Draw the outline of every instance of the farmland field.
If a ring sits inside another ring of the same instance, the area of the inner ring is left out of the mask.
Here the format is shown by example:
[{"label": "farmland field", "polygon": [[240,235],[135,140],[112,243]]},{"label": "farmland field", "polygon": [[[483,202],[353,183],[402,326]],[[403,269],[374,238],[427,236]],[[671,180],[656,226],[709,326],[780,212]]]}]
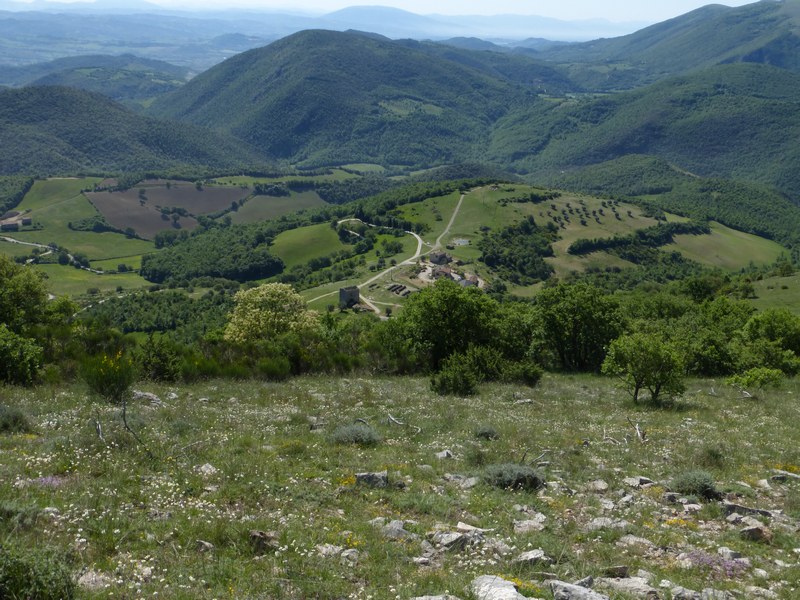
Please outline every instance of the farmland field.
[{"label": "farmland field", "polygon": [[202,215],[216,212],[230,208],[232,203],[237,202],[250,194],[249,189],[236,186],[215,186],[205,185],[199,191],[194,183],[183,181],[169,181],[169,188],[166,181],[158,180],[150,180],[141,183],[128,190],[111,193],[115,197],[119,197],[139,203],[140,195],[140,190],[144,190],[145,204],[152,207],[170,207],[183,208],[193,215]]},{"label": "farmland field", "polygon": [[291,230],[282,233],[276,237],[271,248],[271,253],[283,260],[287,268],[304,264],[314,258],[326,256],[332,253],[350,247],[341,243],[336,232],[326,223]]},{"label": "farmland field", "polygon": [[98,275],[87,271],[69,266],[65,266],[54,264],[47,265],[34,265],[36,270],[46,275],[50,291],[55,295],[75,297],[86,294],[88,290],[93,288],[102,292],[111,292],[120,287],[126,290],[142,288],[151,285],[136,273]]},{"label": "farmland field", "polygon": [[[140,236],[146,239],[151,239],[160,231],[174,228],[173,222],[169,215],[164,215],[153,205],[148,202],[142,204],[135,192],[131,194],[129,190],[128,192],[95,192],[86,194],[93,205],[105,218],[110,224],[119,229],[131,228]],[[192,217],[179,217],[178,221],[180,228],[190,231],[197,226],[197,221]]]},{"label": "farmland field", "polygon": [[99,260],[141,254],[154,249],[152,244],[144,240],[130,239],[121,234],[109,232],[98,233],[72,230],[67,226],[70,222],[97,216],[98,212],[80,191],[90,180],[80,180],[63,179],[36,182],[20,206],[23,210],[30,209],[34,224],[41,225],[43,229],[11,233],[7,236],[23,241],[44,244],[55,243],[73,253],[83,253],[91,260]]},{"label": "farmland field", "polygon": [[290,196],[277,197],[273,196],[254,196],[235,212],[229,213],[234,224],[244,224],[279,218],[285,215],[292,214],[300,210],[314,208],[326,205],[316,192],[310,191],[301,193],[294,193]]},{"label": "farmland field", "polygon": [[684,235],[676,236],[675,243],[664,247],[665,251],[676,250],[688,258],[703,264],[728,270],[736,270],[746,267],[750,264],[761,265],[771,264],[783,254],[788,254],[787,250],[777,243],[754,235],[741,232],[727,227],[718,223],[711,223],[711,235],[694,236],[690,235]]}]

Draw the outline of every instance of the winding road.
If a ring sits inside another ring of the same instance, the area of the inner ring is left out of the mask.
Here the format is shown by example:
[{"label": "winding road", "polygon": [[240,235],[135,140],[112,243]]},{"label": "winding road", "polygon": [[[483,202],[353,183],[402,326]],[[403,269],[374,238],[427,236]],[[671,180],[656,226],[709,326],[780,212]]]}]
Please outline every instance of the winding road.
[{"label": "winding road", "polygon": [[[365,281],[357,285],[360,290],[366,287],[389,274],[400,267],[414,264],[419,258],[441,247],[442,240],[449,234],[451,228],[455,221],[463,203],[466,194],[462,193],[456,206],[446,227],[436,240],[433,245],[427,244],[424,241],[419,235],[411,231],[404,232],[415,237],[417,241],[417,248],[414,255],[395,265],[391,266]],[[380,309],[368,298],[361,296],[361,302],[369,307],[377,314],[381,314]],[[338,294],[338,290],[313,298],[307,302],[310,303]],[[352,218],[339,221],[339,223],[356,221],[364,222],[359,219]],[[431,246],[428,250],[423,251],[425,245]],[[375,225],[364,223],[371,227],[375,227]]]},{"label": "winding road", "polygon": [[[3,236],[0,236],[0,241],[35,247],[48,250],[49,251],[41,255],[43,256],[52,253],[53,249],[49,246],[32,242],[26,242]],[[78,265],[78,268],[92,273],[101,275],[106,274],[102,271]],[[69,260],[69,264],[74,265],[74,258],[71,254],[67,254]]]}]

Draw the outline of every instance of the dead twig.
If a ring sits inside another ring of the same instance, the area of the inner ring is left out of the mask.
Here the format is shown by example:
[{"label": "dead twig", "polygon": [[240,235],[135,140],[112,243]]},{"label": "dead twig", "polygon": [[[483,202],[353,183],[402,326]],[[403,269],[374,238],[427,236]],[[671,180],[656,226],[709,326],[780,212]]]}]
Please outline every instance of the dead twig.
[{"label": "dead twig", "polygon": [[361,418],[356,418],[354,422],[358,422],[362,423],[366,425],[370,425],[369,424],[365,419]]},{"label": "dead twig", "polygon": [[389,413],[387,421],[390,424],[396,424],[396,425],[408,427],[415,430],[415,434],[421,433],[422,429],[419,427],[408,424],[400,421],[394,417]]},{"label": "dead twig", "polygon": [[615,445],[622,445],[622,443],[616,439],[612,437],[607,435],[606,429],[604,427],[603,432],[603,441],[606,442],[610,442],[614,444]]},{"label": "dead twig", "polygon": [[635,431],[637,436],[641,443],[647,443],[647,435],[645,431],[640,427],[639,423],[634,423],[628,416],[627,419],[628,423],[633,427]]}]

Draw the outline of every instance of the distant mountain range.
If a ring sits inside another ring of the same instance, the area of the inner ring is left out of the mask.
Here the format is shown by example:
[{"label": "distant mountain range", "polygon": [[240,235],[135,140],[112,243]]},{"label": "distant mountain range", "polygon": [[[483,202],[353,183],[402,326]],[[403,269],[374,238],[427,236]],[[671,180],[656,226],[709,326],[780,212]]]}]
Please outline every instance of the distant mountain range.
[{"label": "distant mountain range", "polygon": [[[421,15],[385,7],[353,7],[320,16],[239,10],[183,12],[163,9],[147,3],[20,3],[0,0],[0,64],[21,65],[84,54],[89,47],[93,53],[113,54],[131,53],[188,67],[199,72],[238,52],[263,45],[296,32],[310,29],[349,30],[354,29],[376,33],[395,39],[445,39],[457,37],[483,37],[502,44],[533,38],[567,41],[581,41],[630,33],[643,25],[635,23],[614,23],[602,20],[570,21],[522,15],[473,16]],[[226,39],[232,44],[219,44]]]}]

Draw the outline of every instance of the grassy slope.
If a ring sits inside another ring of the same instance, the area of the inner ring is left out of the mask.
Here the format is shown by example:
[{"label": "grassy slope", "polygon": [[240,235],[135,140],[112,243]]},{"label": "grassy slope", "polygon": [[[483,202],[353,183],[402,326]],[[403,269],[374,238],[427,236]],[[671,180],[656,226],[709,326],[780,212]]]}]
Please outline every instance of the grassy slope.
[{"label": "grassy slope", "polygon": [[[467,586],[475,576],[489,574],[518,579],[526,596],[547,597],[543,568],[514,565],[511,560],[524,551],[540,547],[557,562],[544,570],[568,581],[602,574],[610,565],[623,564],[686,587],[743,590],[748,585],[771,586],[782,600],[793,598],[792,586],[776,582],[800,580],[800,569],[791,558],[797,535],[772,523],[775,538],[771,545],[744,541],[716,503],[708,503],[695,515],[662,500],[665,485],[677,474],[700,467],[710,470],[718,488],[739,493],[738,503],[800,516],[798,483],[772,483],[769,491],[755,486],[777,467],[800,472],[800,408],[797,382],[754,401],[715,381],[692,382],[689,389],[701,391],[680,404],[681,410],[652,411],[632,406],[608,379],[548,375],[536,391],[512,386],[486,386],[479,397],[467,401],[432,396],[426,379],[304,378],[280,384],[229,381],[177,386],[139,385],[165,399],[171,390],[178,395],[159,406],[134,402],[130,417],[153,455],[147,456],[120,427],[117,408],[88,402],[84,387],[4,389],[5,401],[28,412],[37,431],[34,435],[0,435],[0,502],[19,510],[52,507],[59,511],[11,534],[16,544],[70,551],[75,572],[86,567],[111,576],[110,593],[165,598],[294,597],[393,599],[446,593],[468,598]],[[423,536],[440,525],[453,531],[459,521],[492,530],[484,535],[513,547],[505,557],[483,546],[442,554],[441,563],[429,569],[412,562],[421,552],[420,540],[389,541],[369,521],[378,517],[411,521],[406,529]],[[480,476],[483,464],[537,456],[546,450],[545,480],[561,482],[576,495],[553,486],[539,494],[495,489],[481,483],[469,491],[445,479],[445,473]],[[734,578],[710,567],[680,568],[677,553],[694,550],[716,556],[719,545],[731,547],[769,574],[766,582],[749,569]],[[363,418],[378,430],[385,441],[371,450],[333,444],[329,438],[334,427]],[[616,546],[623,533],[607,529],[587,535],[585,526],[596,517],[625,518],[626,532],[648,539],[662,550],[654,552]],[[405,488],[372,489],[355,485],[355,472],[384,470]],[[276,531],[280,551],[257,556],[248,540],[250,530]],[[515,509],[520,504],[546,516],[542,533],[514,534],[514,521],[532,517]],[[320,543],[358,550],[356,566],[318,556]],[[630,505],[619,503],[617,493],[591,494],[583,488],[597,478],[633,497]],[[657,483],[650,489],[630,489],[622,478],[648,476]],[[500,439],[489,442],[474,438],[479,425],[494,426]],[[627,418],[644,426],[649,442],[639,443]],[[108,444],[100,443],[90,422],[100,416]],[[422,431],[386,423],[387,412]],[[310,432],[307,417],[321,417],[324,429]],[[198,551],[198,539],[215,546],[208,555]],[[207,463],[218,470],[204,478],[197,469]],[[454,458],[436,459],[435,452],[450,448]],[[516,399],[534,397],[534,404],[515,405]],[[14,526],[4,519],[0,526],[7,536]],[[793,566],[778,568],[774,561],[787,559]],[[616,505],[610,511],[600,504],[607,499]],[[144,566],[152,569],[150,578],[142,576]],[[716,398],[702,393],[714,386]]]},{"label": "grassy slope", "polygon": [[728,270],[736,270],[747,266],[751,263],[757,265],[765,265],[773,263],[782,254],[786,254],[787,250],[775,242],[737,231],[716,223],[711,223],[712,233],[706,236],[676,236],[675,243],[664,247],[666,251],[677,250],[686,257],[699,263]]},{"label": "grassy slope", "polygon": [[[75,297],[85,295],[88,290],[94,288],[102,292],[112,292],[121,286],[124,290],[137,289],[148,286],[148,282],[134,273],[118,274],[107,274],[99,275],[72,267],[52,264],[54,265],[37,265],[33,268],[47,276],[48,286],[54,295]],[[116,264],[122,261],[117,259]],[[115,263],[112,268],[117,268]]]},{"label": "grassy slope", "polygon": [[283,260],[287,268],[304,264],[313,258],[325,256],[348,247],[340,242],[337,234],[328,223],[299,228],[284,232],[276,237],[270,249],[271,253]]},{"label": "grassy slope", "polygon": [[785,308],[796,314],[800,314],[800,275],[796,275],[789,277],[773,277],[753,282],[755,290],[756,298],[750,301],[757,309],[762,310],[773,308]]},{"label": "grassy slope", "polygon": [[279,197],[265,196],[255,196],[249,199],[244,205],[236,211],[231,213],[232,222],[236,224],[243,224],[278,218],[285,215],[292,214],[300,210],[320,207],[326,205],[316,192],[312,192],[294,193],[290,196]]}]

